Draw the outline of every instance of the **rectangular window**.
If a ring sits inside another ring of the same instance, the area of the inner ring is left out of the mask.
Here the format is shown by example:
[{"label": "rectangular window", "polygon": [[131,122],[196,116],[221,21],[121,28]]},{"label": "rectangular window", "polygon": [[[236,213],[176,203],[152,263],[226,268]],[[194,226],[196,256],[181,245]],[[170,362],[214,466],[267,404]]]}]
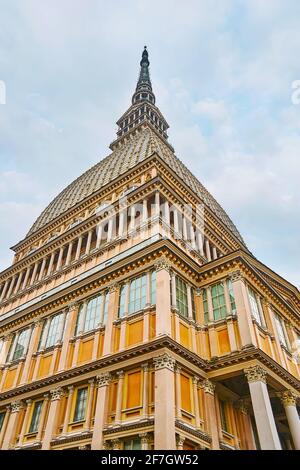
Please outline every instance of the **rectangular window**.
[{"label": "rectangular window", "polygon": [[39,402],[35,402],[33,412],[29,429],[29,433],[36,433],[38,430],[39,423],[42,409],[43,403],[43,401],[37,401]]},{"label": "rectangular window", "polygon": [[128,313],[129,315],[138,311],[142,310],[146,306],[147,286],[147,278],[146,274],[145,274],[131,281],[130,284],[129,300]]},{"label": "rectangular window", "polygon": [[84,420],[86,407],[87,401],[87,388],[82,388],[77,391],[76,403],[75,408],[74,417],[73,421],[76,422]]},{"label": "rectangular window", "polygon": [[222,430],[226,432],[229,432],[229,426],[227,410],[227,404],[224,400],[220,400],[219,402],[220,406],[220,410],[221,426]]},{"label": "rectangular window", "polygon": [[102,324],[106,324],[107,317],[108,311],[108,306],[109,294],[110,293],[106,292],[92,298],[81,304],[79,310],[76,323],[75,334],[84,333],[91,331],[97,328]]},{"label": "rectangular window", "polygon": [[187,286],[185,282],[180,278],[176,276],[176,305],[179,313],[183,316],[187,318],[188,316],[188,301]]},{"label": "rectangular window", "polygon": [[209,310],[208,306],[207,291],[208,290],[204,289],[203,294],[203,302],[204,318],[204,322],[206,325],[209,321]]},{"label": "rectangular window", "polygon": [[63,330],[63,325],[65,314],[62,312],[52,317],[48,320],[50,322],[47,337],[45,340],[45,344],[44,347],[46,348],[50,347],[54,345],[60,340],[63,339],[59,336],[62,336]]},{"label": "rectangular window", "polygon": [[13,361],[17,360],[26,355],[27,350],[31,334],[31,327],[16,333],[14,338],[12,342],[12,346],[9,355],[10,360]]},{"label": "rectangular window", "polygon": [[193,288],[191,288],[191,296],[192,312],[192,316],[194,320],[196,319],[196,315],[195,298],[195,289]]},{"label": "rectangular window", "polygon": [[223,283],[220,283],[215,285],[211,288],[211,292],[213,309],[214,320],[216,321],[225,318],[227,313],[226,309],[226,305],[224,291],[224,287]]},{"label": "rectangular window", "polygon": [[236,315],[237,311],[236,310],[235,298],[234,295],[232,282],[229,278],[227,281],[227,286],[229,294],[231,309],[232,314],[235,315]]},{"label": "rectangular window", "polygon": [[156,271],[152,271],[151,274],[151,305],[155,305],[156,303]]},{"label": "rectangular window", "polygon": [[0,433],[3,425],[3,424],[5,416],[5,412],[3,411],[4,412],[0,412]]},{"label": "rectangular window", "polygon": [[259,306],[257,297],[254,291],[249,287],[248,286],[249,300],[250,304],[251,312],[258,324],[262,326],[263,323],[261,315],[260,306]]},{"label": "rectangular window", "polygon": [[135,439],[125,440],[124,443],[124,450],[141,450],[141,440],[138,438],[133,438]]},{"label": "rectangular window", "polygon": [[280,342],[283,345],[288,349],[288,345],[286,336],[284,328],[283,320],[279,315],[275,313],[274,315],[276,327],[278,334]]}]

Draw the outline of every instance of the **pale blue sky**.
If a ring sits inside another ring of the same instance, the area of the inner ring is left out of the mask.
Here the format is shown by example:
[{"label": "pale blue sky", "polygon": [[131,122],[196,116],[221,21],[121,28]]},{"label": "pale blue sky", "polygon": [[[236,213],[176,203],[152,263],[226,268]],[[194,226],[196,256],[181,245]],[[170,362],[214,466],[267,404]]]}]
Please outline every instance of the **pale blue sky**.
[{"label": "pale blue sky", "polygon": [[169,138],[178,155],[213,194],[232,218],[255,256],[296,285],[300,286],[300,217],[300,107],[291,103],[292,82],[300,78],[300,2],[296,0],[185,0],[125,0],[104,1],[100,0],[0,0],[0,79],[6,83],[7,103],[0,106],[0,268],[4,269],[12,262],[9,247],[24,237],[37,216],[56,194],[75,178],[109,153],[108,145],[115,137],[116,121],[129,105],[138,75],[138,66],[143,46],[147,44],[150,56],[152,81],[158,104],[170,125]]}]

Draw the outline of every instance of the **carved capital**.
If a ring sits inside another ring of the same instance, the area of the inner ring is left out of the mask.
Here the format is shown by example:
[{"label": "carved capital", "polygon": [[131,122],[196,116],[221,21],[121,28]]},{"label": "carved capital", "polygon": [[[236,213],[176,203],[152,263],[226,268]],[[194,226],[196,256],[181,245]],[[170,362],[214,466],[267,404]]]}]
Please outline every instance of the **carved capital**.
[{"label": "carved capital", "polygon": [[148,363],[145,363],[141,364],[141,367],[144,372],[148,372],[149,370],[149,365]]},{"label": "carved capital", "polygon": [[178,447],[182,447],[186,439],[185,436],[177,434],[176,435],[176,443]]},{"label": "carved capital", "polygon": [[245,415],[247,415],[249,412],[249,406],[245,400],[241,399],[239,399],[234,403],[234,407],[239,411]]},{"label": "carved capital", "polygon": [[97,381],[97,385],[98,389],[100,387],[109,385],[109,384],[111,380],[111,374],[109,372],[106,372],[99,374],[96,379]]},{"label": "carved capital", "polygon": [[198,385],[198,384],[200,380],[201,379],[197,376],[193,376],[192,380],[194,385]]},{"label": "carved capital", "polygon": [[161,270],[165,270],[169,272],[171,267],[170,263],[166,257],[164,256],[159,259],[158,259],[154,265],[155,269],[157,272]]},{"label": "carved capital", "polygon": [[203,290],[205,289],[200,288],[196,288],[195,291],[195,296],[197,297],[201,297],[203,294]]},{"label": "carved capital", "polygon": [[68,308],[69,312],[75,310],[77,310],[80,304],[79,302],[75,301],[71,302],[68,306]]},{"label": "carved capital", "polygon": [[265,369],[260,366],[256,365],[245,369],[244,370],[248,383],[260,381],[267,383],[267,373]]},{"label": "carved capital", "polygon": [[119,439],[114,439],[111,441],[112,445],[112,450],[120,450],[121,448],[122,441]]},{"label": "carved capital", "polygon": [[232,282],[239,281],[239,280],[243,280],[243,276],[241,271],[239,270],[237,270],[232,273],[231,272],[230,278]]},{"label": "carved capital", "polygon": [[151,440],[151,435],[149,433],[145,432],[146,433],[140,433],[139,436],[140,440],[141,438],[141,443],[144,444],[146,444],[150,442]]},{"label": "carved capital", "polygon": [[207,379],[206,379],[202,381],[200,385],[203,389],[205,393],[210,393],[208,394],[214,395],[215,391],[215,384],[209,380]]},{"label": "carved capital", "polygon": [[125,370],[120,370],[122,371],[117,371],[116,376],[117,374],[118,379],[123,379],[125,374],[124,371]]},{"label": "carved capital", "polygon": [[11,413],[18,413],[23,407],[24,409],[24,403],[22,401],[18,400],[14,401],[13,401],[10,406],[11,406]]},{"label": "carved capital", "polygon": [[298,397],[292,390],[287,390],[279,394],[282,403],[284,407],[289,406],[296,406]]},{"label": "carved capital", "polygon": [[175,360],[173,357],[166,353],[163,354],[158,356],[153,358],[153,359],[155,370],[166,368],[172,371],[174,371],[176,361]]},{"label": "carved capital", "polygon": [[104,441],[103,445],[103,449],[106,450],[110,450],[111,448],[111,443],[108,439],[107,441]]},{"label": "carved capital", "polygon": [[64,393],[63,389],[60,387],[50,390],[51,400],[52,401],[60,400],[63,397]]},{"label": "carved capital", "polygon": [[111,283],[108,287],[109,293],[115,293],[119,288],[119,284],[116,282]]}]

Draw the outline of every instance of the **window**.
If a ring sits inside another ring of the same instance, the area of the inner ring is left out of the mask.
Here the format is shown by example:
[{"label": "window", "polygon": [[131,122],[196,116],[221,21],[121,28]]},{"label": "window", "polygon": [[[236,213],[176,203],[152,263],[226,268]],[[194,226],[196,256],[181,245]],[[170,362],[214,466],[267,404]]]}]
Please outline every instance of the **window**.
[{"label": "window", "polygon": [[132,438],[134,439],[126,440],[124,442],[124,450],[141,450],[141,440],[138,438]]},{"label": "window", "polygon": [[77,393],[76,402],[74,416],[74,422],[80,421],[84,420],[87,400],[87,388],[82,388],[77,391]]},{"label": "window", "polygon": [[203,302],[204,318],[204,322],[206,325],[209,321],[209,310],[208,306],[207,291],[208,290],[204,289],[203,294]]},{"label": "window", "polygon": [[147,278],[146,274],[145,274],[131,281],[130,286],[129,298],[128,315],[141,310],[146,307],[146,300],[147,282]]},{"label": "window", "polygon": [[220,400],[219,402],[220,406],[220,410],[221,426],[222,430],[226,432],[230,432],[228,416],[227,404],[224,400]]},{"label": "window", "polygon": [[231,307],[231,311],[234,316],[237,312],[236,311],[236,307],[234,295],[232,282],[229,278],[227,281],[227,286],[229,294],[230,303]]},{"label": "window", "polygon": [[288,348],[288,345],[285,330],[284,326],[284,322],[282,318],[277,314],[275,313],[274,315],[276,327],[278,333],[279,339],[281,344],[287,348]]},{"label": "window", "polygon": [[42,409],[43,403],[43,401],[37,401],[39,402],[35,402],[34,405],[32,416],[29,429],[29,433],[36,433],[38,430],[39,423]]},{"label": "window", "polygon": [[3,425],[3,424],[5,416],[5,411],[1,412],[0,413],[0,433]]},{"label": "window", "polygon": [[249,287],[248,288],[249,297],[251,312],[258,324],[262,326],[263,324],[262,314],[257,296],[253,290]]},{"label": "window", "polygon": [[180,278],[176,276],[176,305],[179,312],[182,316],[187,317],[188,317],[188,303],[187,286],[185,282]]},{"label": "window", "polygon": [[195,321],[196,315],[195,298],[195,289],[193,288],[191,288],[191,296],[192,312],[192,316]]},{"label": "window", "polygon": [[128,285],[123,285],[121,288],[120,292],[119,303],[119,316],[120,318],[124,316],[125,312],[126,295],[127,293]]},{"label": "window", "polygon": [[224,287],[223,283],[220,283],[215,285],[211,288],[211,292],[213,309],[214,320],[216,321],[225,318],[227,313],[226,309],[226,305],[224,291]]},{"label": "window", "polygon": [[14,361],[19,359],[25,356],[27,351],[28,346],[31,334],[31,328],[28,328],[16,333],[11,344],[11,346],[8,357],[10,361]]},{"label": "window", "polygon": [[51,347],[55,345],[59,341],[63,338],[65,315],[63,311],[57,314],[46,319],[43,325],[42,333],[40,339],[38,350]]},{"label": "window", "polygon": [[75,331],[75,335],[93,330],[98,327],[102,324],[106,324],[107,319],[108,309],[109,293],[105,292],[81,304],[77,318],[77,321]]}]

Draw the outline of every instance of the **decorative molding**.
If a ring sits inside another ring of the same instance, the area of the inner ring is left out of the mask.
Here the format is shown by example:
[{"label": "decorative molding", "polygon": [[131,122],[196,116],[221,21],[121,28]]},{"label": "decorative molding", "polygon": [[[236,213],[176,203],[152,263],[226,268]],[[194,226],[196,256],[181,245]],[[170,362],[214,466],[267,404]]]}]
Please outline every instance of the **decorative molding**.
[{"label": "decorative molding", "polygon": [[208,394],[214,395],[215,391],[215,387],[216,387],[214,383],[207,379],[206,379],[201,382],[200,386],[204,391],[206,393],[210,393]]},{"label": "decorative molding", "polygon": [[17,413],[22,409],[24,408],[24,403],[20,400],[16,400],[11,403],[11,413]]},{"label": "decorative molding", "polygon": [[291,390],[286,390],[278,394],[284,407],[289,406],[296,406],[297,404],[297,400],[300,398]]},{"label": "decorative molding", "polygon": [[176,445],[179,447],[183,446],[184,443],[186,439],[186,437],[180,434],[176,434]]},{"label": "decorative molding", "polygon": [[267,371],[262,367],[258,365],[256,365],[251,367],[244,369],[244,372],[246,376],[248,383],[250,383],[260,381],[264,382],[266,385],[267,381]]},{"label": "decorative molding", "polygon": [[116,438],[111,440],[112,450],[121,450],[122,441],[120,439]]},{"label": "decorative molding", "polygon": [[144,432],[139,434],[139,438],[141,439],[141,443],[144,444],[149,444],[147,443],[151,442],[152,438],[151,434],[147,432]]},{"label": "decorative molding", "polygon": [[188,425],[179,420],[176,420],[175,424],[176,426],[176,428],[188,433],[189,434],[195,436],[195,437],[204,441],[208,443],[211,443],[212,441],[211,436],[206,433],[206,432],[199,430],[194,429]]},{"label": "decorative molding", "polygon": [[119,287],[119,283],[115,282],[114,282],[108,286],[108,289],[109,293],[114,293],[118,291]]},{"label": "decorative molding", "polygon": [[64,396],[64,392],[63,388],[59,387],[56,388],[51,390],[50,391],[51,397],[51,401],[54,401],[59,400]]},{"label": "decorative molding", "polygon": [[241,271],[239,270],[235,270],[237,271],[232,272],[230,276],[231,281],[233,282],[237,281],[242,280],[244,279]]},{"label": "decorative molding", "polygon": [[162,270],[166,270],[166,271],[170,272],[171,266],[171,265],[167,257],[163,256],[154,264],[155,269],[157,272]]},{"label": "decorative molding", "polygon": [[174,371],[176,360],[171,356],[167,353],[165,353],[163,354],[158,356],[153,358],[153,359],[155,370],[159,370],[165,368],[170,369],[168,370]]},{"label": "decorative molding", "polygon": [[249,406],[247,402],[243,399],[239,399],[234,403],[234,407],[243,414],[246,415],[250,414],[249,413]]},{"label": "decorative molding", "polygon": [[100,387],[109,385],[111,380],[111,374],[108,372],[104,372],[96,376],[96,382],[97,380],[96,385],[99,389]]}]

